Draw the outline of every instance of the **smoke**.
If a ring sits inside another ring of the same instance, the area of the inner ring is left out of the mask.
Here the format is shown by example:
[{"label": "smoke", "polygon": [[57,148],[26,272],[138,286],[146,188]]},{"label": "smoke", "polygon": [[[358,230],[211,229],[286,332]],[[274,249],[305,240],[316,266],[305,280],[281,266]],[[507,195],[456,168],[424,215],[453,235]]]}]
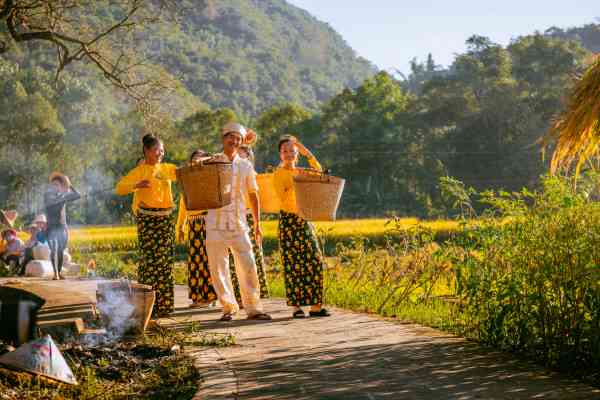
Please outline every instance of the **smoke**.
[{"label": "smoke", "polygon": [[134,315],[136,306],[133,303],[134,292],[129,280],[123,280],[117,283],[102,283],[98,285],[97,300],[97,308],[100,314],[108,335],[116,339],[120,338],[126,333],[136,328],[138,322]]},{"label": "smoke", "polygon": [[136,309],[133,299],[133,295],[130,282],[125,279],[119,282],[109,281],[99,281],[97,295],[97,311],[100,313],[101,329],[87,329],[77,337],[71,337],[71,342],[75,343],[88,347],[111,346],[118,342],[129,332],[136,329],[139,325],[139,321],[136,317]]}]

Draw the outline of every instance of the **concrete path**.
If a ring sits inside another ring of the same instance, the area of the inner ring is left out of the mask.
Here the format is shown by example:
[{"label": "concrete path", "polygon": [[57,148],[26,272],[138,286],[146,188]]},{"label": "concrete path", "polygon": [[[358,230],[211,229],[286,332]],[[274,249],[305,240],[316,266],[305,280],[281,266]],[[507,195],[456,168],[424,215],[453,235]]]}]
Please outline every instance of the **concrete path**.
[{"label": "concrete path", "polygon": [[198,321],[206,332],[230,332],[235,334],[237,345],[230,347],[195,350],[195,354],[205,379],[196,399],[471,399],[600,399],[600,391],[516,358],[512,355],[493,351],[463,339],[435,330],[415,325],[407,325],[371,316],[334,309],[332,317],[294,320],[283,300],[270,300],[265,303],[266,309],[275,319],[270,322],[246,321],[243,310],[238,319],[228,323],[216,322],[220,315],[220,309],[188,310],[185,288],[178,288],[176,301],[178,309],[174,317],[160,322],[174,327],[187,325],[192,320]]},{"label": "concrete path", "polygon": [[[292,319],[290,309],[279,299],[265,301],[265,308],[275,319],[269,322],[247,321],[243,310],[238,319],[228,323],[216,322],[222,312],[218,309],[188,309],[187,287],[176,286],[176,311],[172,318],[161,320],[161,324],[175,328],[189,327],[191,321],[198,321],[205,332],[235,334],[237,345],[224,348],[192,348],[204,380],[196,399],[404,399],[600,399],[600,391],[507,354],[486,349],[476,344],[439,331],[415,325],[408,325],[372,316],[333,309],[334,316],[327,318]],[[77,280],[39,282],[27,279],[25,283],[45,284],[52,288],[48,297],[78,302],[78,296],[64,296],[64,289],[76,289],[94,301],[97,281]]]}]

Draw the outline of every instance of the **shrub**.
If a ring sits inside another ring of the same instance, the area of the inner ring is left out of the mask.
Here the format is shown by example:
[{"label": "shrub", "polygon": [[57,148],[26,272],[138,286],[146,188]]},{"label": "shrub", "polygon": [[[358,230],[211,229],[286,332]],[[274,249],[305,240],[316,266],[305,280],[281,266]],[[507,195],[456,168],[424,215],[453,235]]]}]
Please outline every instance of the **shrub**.
[{"label": "shrub", "polygon": [[477,238],[472,242],[479,251],[466,254],[458,264],[459,293],[465,305],[464,312],[466,328],[481,341],[504,348],[533,354],[551,366],[566,369],[600,369],[600,245],[600,205],[592,202],[585,184],[576,189],[568,179],[548,178],[543,181],[543,190],[536,192],[485,194],[486,201],[509,222],[500,224],[491,222],[477,233]]}]

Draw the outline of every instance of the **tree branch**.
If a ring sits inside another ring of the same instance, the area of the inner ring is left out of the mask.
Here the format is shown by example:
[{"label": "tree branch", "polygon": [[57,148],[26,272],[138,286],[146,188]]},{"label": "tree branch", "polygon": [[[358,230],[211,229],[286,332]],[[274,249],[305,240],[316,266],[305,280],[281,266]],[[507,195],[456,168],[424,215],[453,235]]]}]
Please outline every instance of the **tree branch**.
[{"label": "tree branch", "polygon": [[[137,58],[134,49],[128,51],[123,38],[114,43],[110,40],[118,31],[125,32],[123,37],[134,37],[136,28],[156,23],[161,19],[160,14],[170,8],[176,11],[179,7],[174,0],[155,0],[155,2],[144,0],[120,0],[115,2],[122,6],[123,15],[119,20],[104,29],[76,17],[85,12],[85,3],[78,0],[0,0],[0,12],[4,17],[0,22],[6,24],[9,36],[16,42],[44,41],[55,45],[57,62],[55,81],[57,81],[65,67],[74,61],[89,61],[95,69],[99,70],[106,80],[126,93],[128,97],[135,101],[138,108],[145,110],[150,108],[149,104],[156,95],[163,95],[169,84],[160,73],[147,76],[146,60]],[[0,53],[9,50],[7,46],[0,40]]]},{"label": "tree branch", "polygon": [[14,0],[5,0],[4,5],[0,11],[0,19],[4,19],[8,17],[10,14],[14,5]]},{"label": "tree branch", "polygon": [[48,31],[44,32],[31,32],[21,33],[17,32],[14,22],[15,17],[14,13],[11,13],[6,22],[9,32],[12,38],[17,42],[29,41],[34,40],[42,40],[49,41],[55,44],[60,47],[66,56],[69,54],[69,50],[66,45],[59,40],[60,39],[66,40],[66,37],[59,37],[51,32]]}]

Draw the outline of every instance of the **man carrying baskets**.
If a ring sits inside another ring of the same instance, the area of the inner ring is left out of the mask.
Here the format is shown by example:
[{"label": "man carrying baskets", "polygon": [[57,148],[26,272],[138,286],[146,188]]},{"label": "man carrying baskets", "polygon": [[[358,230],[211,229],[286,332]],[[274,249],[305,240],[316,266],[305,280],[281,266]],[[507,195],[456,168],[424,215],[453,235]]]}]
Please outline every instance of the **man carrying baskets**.
[{"label": "man carrying baskets", "polygon": [[[253,229],[258,244],[262,241],[262,232],[260,228],[260,212],[257,186],[255,173],[251,162],[238,156],[238,150],[246,138],[248,132],[242,125],[235,123],[227,123],[222,130],[223,152],[214,158],[232,162],[232,202],[228,205],[218,209],[209,210],[205,219],[207,232],[206,245],[210,271],[213,281],[213,285],[223,309],[222,321],[231,321],[239,309],[233,289],[230,275],[228,249],[232,252],[235,262],[235,267],[240,286],[242,302],[249,319],[262,320],[271,320],[270,315],[264,313],[260,297],[260,290],[256,264],[249,235],[249,229]],[[254,220],[254,226],[249,228],[246,218],[246,197],[249,201]]]}]

